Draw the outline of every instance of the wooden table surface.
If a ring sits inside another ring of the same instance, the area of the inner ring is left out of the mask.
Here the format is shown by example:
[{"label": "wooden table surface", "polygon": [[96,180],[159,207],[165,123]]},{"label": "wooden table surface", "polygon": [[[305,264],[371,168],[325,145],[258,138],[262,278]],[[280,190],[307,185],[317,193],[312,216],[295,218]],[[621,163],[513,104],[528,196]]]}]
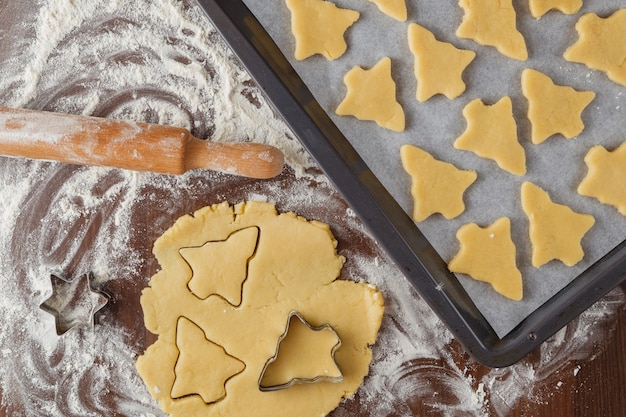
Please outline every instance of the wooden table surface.
[{"label": "wooden table surface", "polygon": [[[384,413],[372,405],[377,399],[360,391],[330,414],[335,417],[346,416],[494,416],[617,417],[626,416],[626,282],[519,363],[505,369],[490,369],[474,362],[454,340],[436,349],[436,354],[410,356],[382,381],[381,399],[392,405]],[[181,180],[168,179],[156,180],[142,190],[132,212],[131,246],[142,258],[141,267],[129,272],[129,279],[112,279],[104,283],[104,290],[113,296],[106,310],[106,320],[129,330],[133,336],[127,347],[131,355],[140,354],[155,338],[143,328],[138,300],[142,289],[158,267],[151,254],[153,241],[181,215],[207,205],[225,200],[236,202],[256,194],[277,202],[278,210],[292,210],[309,218],[328,222],[337,239],[339,251],[347,255],[346,276],[357,267],[350,258],[352,254],[385,260],[386,256],[367,232],[353,219],[348,225],[345,218],[348,208],[336,191],[326,183],[296,176],[288,167],[278,178],[267,181],[248,180],[223,174],[193,175]],[[9,187],[17,179],[10,173],[37,170],[48,176],[38,182],[31,182],[20,224],[25,235],[40,230],[36,220],[44,217],[48,198],[63,202],[64,184],[82,176],[81,168],[46,163],[38,164],[0,157],[0,187]],[[37,9],[21,3],[0,0],[0,75],[6,79],[19,71],[14,60],[27,59],[28,55],[16,53],[33,33]],[[77,100],[74,107],[66,103],[91,89],[102,94],[101,101],[114,97],[117,101],[125,98],[120,91],[110,91],[98,84],[67,86],[41,86],[33,99],[22,104],[26,107],[55,111],[71,108],[71,112],[82,113],[82,102]],[[115,208],[100,207],[84,215],[89,228],[82,236],[81,250],[87,253],[96,242],[90,240],[99,227],[109,224],[107,218]],[[32,415],[27,404],[29,393],[19,398],[3,395],[0,404],[0,416]],[[103,409],[89,415],[127,415],[119,411],[120,399],[113,386],[107,386],[111,393]],[[0,84],[0,105],[13,105],[16,101],[12,94],[15,85]],[[315,190],[312,195],[320,200],[312,202],[309,198],[281,200],[285,193],[298,193],[304,186]],[[125,180],[114,171],[102,175],[101,189],[106,190]],[[3,337],[3,361],[11,350],[19,351],[20,339]],[[59,376],[51,372],[48,393],[60,391]],[[0,334],[20,334],[1,318]],[[388,316],[382,326],[395,326],[400,335],[403,329],[394,317]],[[110,116],[115,103],[108,102],[97,116]],[[134,52],[126,57],[135,63],[140,62],[140,53],[154,53],[148,50]],[[85,25],[103,25],[103,19],[85,19]],[[158,86],[150,86],[155,89],[145,97],[160,99]],[[13,252],[0,253],[3,262],[12,260]],[[49,403],[63,401],[62,396],[50,394]],[[16,370],[16,378],[26,391],[30,385],[22,380]],[[426,311],[427,323],[437,322]],[[415,302],[419,302],[419,295],[407,293]],[[373,385],[377,375],[372,375],[368,384]],[[11,387],[0,385],[0,394]],[[58,44],[70,43],[69,39],[61,39]],[[246,79],[246,85],[254,90],[252,83]],[[47,358],[45,363],[54,362],[55,358]],[[385,360],[381,353],[376,360]],[[48,415],[44,408],[39,415]]]}]

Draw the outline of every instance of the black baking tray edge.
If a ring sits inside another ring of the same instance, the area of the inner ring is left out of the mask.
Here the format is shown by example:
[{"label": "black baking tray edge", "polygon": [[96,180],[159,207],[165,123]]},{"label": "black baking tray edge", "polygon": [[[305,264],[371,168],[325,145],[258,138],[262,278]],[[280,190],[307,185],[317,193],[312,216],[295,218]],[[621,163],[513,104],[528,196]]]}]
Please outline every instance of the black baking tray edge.
[{"label": "black baking tray edge", "polygon": [[415,224],[382,185],[314,98],[309,90],[263,27],[241,0],[196,0],[266,95],[351,207],[421,295],[472,357],[478,362],[491,367],[505,367],[517,362],[611,290],[626,279],[626,241],[624,241],[521,322],[516,328],[503,338],[499,338],[467,294],[455,276],[448,271],[447,265],[417,228]]}]

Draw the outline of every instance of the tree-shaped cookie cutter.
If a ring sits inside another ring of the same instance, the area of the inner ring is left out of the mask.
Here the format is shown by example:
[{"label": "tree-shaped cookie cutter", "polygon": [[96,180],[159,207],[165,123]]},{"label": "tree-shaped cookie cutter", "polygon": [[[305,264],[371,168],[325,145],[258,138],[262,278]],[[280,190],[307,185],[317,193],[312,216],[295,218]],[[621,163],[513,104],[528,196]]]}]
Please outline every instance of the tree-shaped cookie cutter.
[{"label": "tree-shaped cookie cutter", "polygon": [[[268,360],[264,366],[258,381],[258,386],[259,390],[264,392],[275,391],[286,389],[298,384],[312,384],[320,382],[327,382],[338,383],[343,381],[344,377],[335,359],[335,353],[342,346],[341,338],[330,324],[323,324],[319,326],[312,326],[298,311],[291,311],[288,316],[285,330],[278,340],[275,354]],[[291,321],[294,317],[301,321],[305,326],[314,331],[329,330],[337,337],[337,343],[331,348],[330,355],[333,362],[339,371],[339,376],[324,375],[320,375],[310,378],[306,378],[296,377],[291,379],[285,383],[274,385],[263,385],[262,381],[270,365],[278,359],[281,342],[287,337]]]},{"label": "tree-shaped cookie cutter", "polygon": [[94,316],[99,311],[108,303],[109,297],[107,294],[93,287],[94,275],[91,273],[81,275],[74,279],[68,279],[60,274],[51,274],[50,278],[52,289],[52,293],[39,307],[44,311],[54,316],[57,336],[61,336],[74,328],[84,328],[93,329],[95,324]]}]

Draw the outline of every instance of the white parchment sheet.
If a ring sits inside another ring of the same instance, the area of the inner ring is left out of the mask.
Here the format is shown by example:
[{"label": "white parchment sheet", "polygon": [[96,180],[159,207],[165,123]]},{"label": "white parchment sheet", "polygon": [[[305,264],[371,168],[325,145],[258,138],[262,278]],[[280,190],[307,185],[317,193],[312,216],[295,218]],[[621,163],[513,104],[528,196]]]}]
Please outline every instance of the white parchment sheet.
[{"label": "white parchment sheet", "polygon": [[[626,238],[626,219],[614,208],[577,194],[576,188],[588,170],[582,158],[593,145],[600,144],[611,150],[626,140],[626,88],[610,81],[604,74],[564,60],[561,55],[578,37],[574,25],[582,13],[593,12],[605,17],[626,4],[617,0],[587,0],[579,13],[569,16],[553,10],[537,21],[529,13],[527,0],[514,0],[518,28],[525,36],[530,58],[524,62],[513,60],[500,54],[492,47],[481,46],[470,40],[457,38],[455,32],[463,17],[463,11],[456,0],[407,0],[409,17],[406,23],[398,22],[380,12],[374,4],[364,0],[331,0],[340,7],[359,11],[362,17],[347,31],[348,51],[334,62],[318,55],[299,62],[294,57],[294,40],[290,27],[290,13],[283,0],[244,0],[247,5],[265,27],[320,103],[376,175],[407,213],[412,213],[410,179],[401,166],[399,151],[403,144],[413,144],[460,168],[477,170],[478,178],[465,194],[466,212],[451,221],[435,215],[417,225],[445,260],[449,261],[460,248],[455,233],[461,225],[473,222],[485,227],[504,215],[511,219],[513,240],[517,247],[517,264],[524,278],[524,299],[518,302],[509,300],[494,292],[489,285],[460,275],[460,281],[500,337],[504,336],[529,314],[549,299],[579,274]],[[582,242],[585,253],[583,261],[571,268],[555,260],[540,268],[531,266],[531,248],[528,234],[529,222],[520,205],[520,186],[525,181],[531,181],[547,191],[554,202],[569,205],[574,211],[592,214],[597,222]],[[461,109],[470,101],[479,98],[491,105],[506,95],[511,96],[520,142],[526,151],[527,175],[519,177],[502,170],[492,161],[481,158],[470,152],[453,149],[453,143],[467,128]],[[524,68],[534,68],[548,75],[559,85],[569,85],[578,90],[594,90],[598,95],[582,114],[586,129],[578,138],[568,140],[557,134],[538,146],[530,143],[530,124],[526,116],[528,104],[521,92],[521,73]],[[440,94],[421,104],[415,99],[416,81],[413,72],[413,57],[407,43],[407,29],[410,22],[416,22],[433,32],[438,40],[449,42],[460,48],[473,50],[478,54],[463,75],[468,89],[458,99],[450,100]],[[392,75],[397,85],[397,98],[405,110],[407,125],[406,132],[396,133],[379,127],[375,123],[335,115],[334,111],[345,95],[344,74],[356,65],[369,69],[386,55],[392,59]]]}]

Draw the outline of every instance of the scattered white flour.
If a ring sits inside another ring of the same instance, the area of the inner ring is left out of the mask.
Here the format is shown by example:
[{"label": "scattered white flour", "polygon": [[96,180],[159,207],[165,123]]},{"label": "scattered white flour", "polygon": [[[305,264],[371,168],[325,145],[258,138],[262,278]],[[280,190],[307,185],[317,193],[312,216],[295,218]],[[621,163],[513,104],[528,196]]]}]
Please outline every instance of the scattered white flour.
[{"label": "scattered white flour", "polygon": [[578,364],[578,367],[577,365],[573,372],[574,376],[577,376],[581,369],[581,368]]},{"label": "scattered white flour", "polygon": [[32,44],[14,64],[13,71],[5,71],[0,85],[7,96],[3,101],[6,106],[53,110],[141,121],[156,122],[188,128],[198,137],[221,141],[255,141],[280,146],[289,164],[303,174],[299,169],[312,163],[310,157],[295,140],[282,120],[274,116],[273,110],[250,81],[250,77],[240,67],[199,9],[181,1],[172,0],[128,2],[99,2],[91,0],[44,0],[33,28],[37,32]]},{"label": "scattered white flour", "polygon": [[[105,311],[95,331],[71,331],[58,339],[52,317],[37,307],[50,295],[49,273],[58,271],[95,272],[99,285],[115,285],[116,281],[138,279],[149,261],[131,249],[131,236],[142,235],[144,227],[167,228],[176,220],[169,208],[189,195],[199,195],[209,181],[219,182],[220,176],[196,171],[176,177],[0,158],[0,243],[5,250],[0,254],[0,347],[0,386],[2,393],[0,411],[12,416],[163,416],[136,373],[137,335],[126,333]],[[329,223],[338,237],[370,239],[351,209],[340,206],[324,176],[309,173],[314,164],[226,48],[199,9],[185,1],[167,0],[107,1],[85,0],[40,0],[33,11],[15,4],[16,12],[15,37],[29,39],[11,59],[0,63],[0,105],[32,108],[176,125],[189,128],[196,136],[228,141],[250,140],[274,145],[285,151],[286,161],[300,180],[285,190],[280,181],[254,182],[246,192],[245,199],[276,201],[280,211],[293,210],[306,217],[313,212],[330,213],[321,220]],[[504,416],[524,397],[542,402],[542,387],[556,384],[552,376],[564,369],[577,375],[581,368],[572,361],[591,360],[598,351],[594,345],[605,337],[596,324],[625,304],[623,292],[615,291],[542,346],[539,358],[477,376],[453,352],[453,337],[372,240],[372,254],[356,253],[340,245],[339,250],[348,259],[346,269],[352,278],[378,285],[386,295],[386,314],[375,350],[371,372],[355,398],[375,416],[413,415],[411,406],[417,399],[439,416]],[[149,225],[137,225],[132,215],[143,200],[160,205],[164,214]],[[220,190],[213,197],[229,199],[228,191]],[[332,415],[347,415],[341,407]],[[331,213],[346,213],[340,218],[333,218]]]}]

